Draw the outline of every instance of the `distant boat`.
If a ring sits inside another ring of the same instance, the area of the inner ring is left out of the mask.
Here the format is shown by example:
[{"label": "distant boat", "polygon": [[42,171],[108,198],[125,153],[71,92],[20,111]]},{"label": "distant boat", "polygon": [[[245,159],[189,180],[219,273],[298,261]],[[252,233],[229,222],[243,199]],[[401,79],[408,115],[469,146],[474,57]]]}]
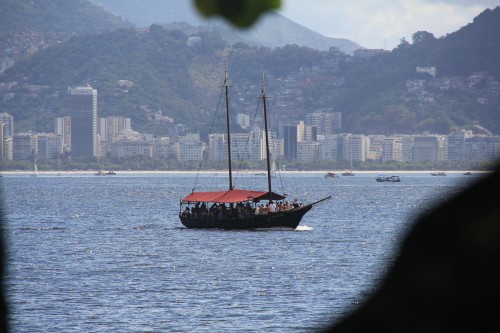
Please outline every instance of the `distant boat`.
[{"label": "distant boat", "polygon": [[344,171],[342,174],[342,176],[354,176],[354,173],[350,170],[348,171]]},{"label": "distant boat", "polygon": [[[273,161],[271,165],[271,168],[270,173],[271,177],[276,177],[277,173],[276,168],[276,164],[274,160]],[[259,176],[267,176],[267,173],[265,172],[259,172],[254,174],[254,175]]]},{"label": "distant boat", "polygon": [[33,173],[30,175],[34,177],[38,176],[38,172],[36,162],[34,162],[34,166]]},{"label": "distant boat", "polygon": [[339,176],[334,172],[329,172],[323,177],[328,178],[339,178]]},{"label": "distant boat", "polygon": [[94,174],[97,176],[104,176],[111,175],[115,175],[117,174],[113,171],[104,172],[103,170],[98,170],[97,173]]},{"label": "distant boat", "polygon": [[434,171],[436,172],[431,172],[431,175],[434,176],[446,176],[447,174],[443,171]]},{"label": "distant boat", "polygon": [[473,175],[473,173],[469,171],[462,174],[468,176]]},{"label": "distant boat", "polygon": [[401,182],[401,180],[399,176],[391,175],[393,176],[378,176],[376,179],[377,182]]}]

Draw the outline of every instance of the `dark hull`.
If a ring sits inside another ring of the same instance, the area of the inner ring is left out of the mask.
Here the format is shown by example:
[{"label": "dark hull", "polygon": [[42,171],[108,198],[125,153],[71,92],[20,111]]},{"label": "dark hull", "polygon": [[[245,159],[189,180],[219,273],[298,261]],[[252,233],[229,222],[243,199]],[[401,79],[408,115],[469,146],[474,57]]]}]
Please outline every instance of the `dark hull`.
[{"label": "dark hull", "polygon": [[301,207],[292,209],[287,211],[263,215],[253,215],[246,218],[217,219],[215,218],[194,218],[191,216],[183,216],[182,214],[179,216],[182,223],[186,228],[207,229],[247,230],[258,229],[268,229],[273,228],[296,229],[304,215],[314,206],[310,204]]}]

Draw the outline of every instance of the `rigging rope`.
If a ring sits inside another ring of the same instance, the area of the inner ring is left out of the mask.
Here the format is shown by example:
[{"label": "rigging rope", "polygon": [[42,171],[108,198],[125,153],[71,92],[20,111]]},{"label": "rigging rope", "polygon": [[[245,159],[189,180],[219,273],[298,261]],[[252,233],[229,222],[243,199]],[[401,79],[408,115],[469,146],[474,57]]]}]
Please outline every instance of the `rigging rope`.
[{"label": "rigging rope", "polygon": [[[216,109],[214,113],[214,117],[213,117],[210,129],[208,133],[211,134],[214,128],[214,124],[216,123],[217,116],[219,111],[221,102],[223,95],[223,89],[221,89]],[[197,187],[200,173],[204,159],[203,157],[200,161],[193,186],[192,191],[193,193],[196,187]]]}]

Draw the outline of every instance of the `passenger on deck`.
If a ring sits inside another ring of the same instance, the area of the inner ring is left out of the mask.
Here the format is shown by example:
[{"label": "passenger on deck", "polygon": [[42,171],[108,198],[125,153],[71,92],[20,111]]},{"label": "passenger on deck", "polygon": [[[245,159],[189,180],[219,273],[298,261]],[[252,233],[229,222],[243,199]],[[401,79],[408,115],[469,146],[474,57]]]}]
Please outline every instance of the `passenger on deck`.
[{"label": "passenger on deck", "polygon": [[275,213],[277,209],[277,208],[276,204],[272,201],[270,201],[268,208],[268,212],[271,213]]},{"label": "passenger on deck", "polygon": [[189,207],[186,207],[184,211],[182,212],[182,216],[187,217],[191,215],[191,213]]}]

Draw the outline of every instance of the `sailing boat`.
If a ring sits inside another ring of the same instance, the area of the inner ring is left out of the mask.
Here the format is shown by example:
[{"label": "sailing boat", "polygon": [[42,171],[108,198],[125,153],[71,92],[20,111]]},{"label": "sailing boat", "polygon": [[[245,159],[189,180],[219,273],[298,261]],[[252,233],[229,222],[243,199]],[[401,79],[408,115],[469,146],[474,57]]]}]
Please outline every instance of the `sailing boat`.
[{"label": "sailing boat", "polygon": [[34,177],[38,176],[38,172],[36,163],[34,160],[34,166],[33,173],[30,175]]},{"label": "sailing boat", "polygon": [[343,172],[342,175],[343,176],[354,176],[352,163],[352,157],[353,153],[352,152],[353,148],[352,150],[352,145],[351,143],[350,152],[350,169]]},{"label": "sailing boat", "polygon": [[[228,177],[229,185],[228,189],[209,192],[193,192],[181,199],[179,217],[183,225],[188,228],[215,229],[266,229],[273,228],[296,229],[304,215],[316,204],[330,198],[330,196],[309,204],[301,204],[295,199],[294,203],[287,203],[285,195],[278,194],[272,191],[270,158],[267,158],[267,191],[239,189],[233,187],[231,156],[231,151],[228,90],[227,70],[226,68],[223,86],[225,90],[226,104],[226,123],[228,155]],[[270,157],[267,118],[266,93],[263,79],[261,95],[263,106],[265,130],[266,156]]]}]

